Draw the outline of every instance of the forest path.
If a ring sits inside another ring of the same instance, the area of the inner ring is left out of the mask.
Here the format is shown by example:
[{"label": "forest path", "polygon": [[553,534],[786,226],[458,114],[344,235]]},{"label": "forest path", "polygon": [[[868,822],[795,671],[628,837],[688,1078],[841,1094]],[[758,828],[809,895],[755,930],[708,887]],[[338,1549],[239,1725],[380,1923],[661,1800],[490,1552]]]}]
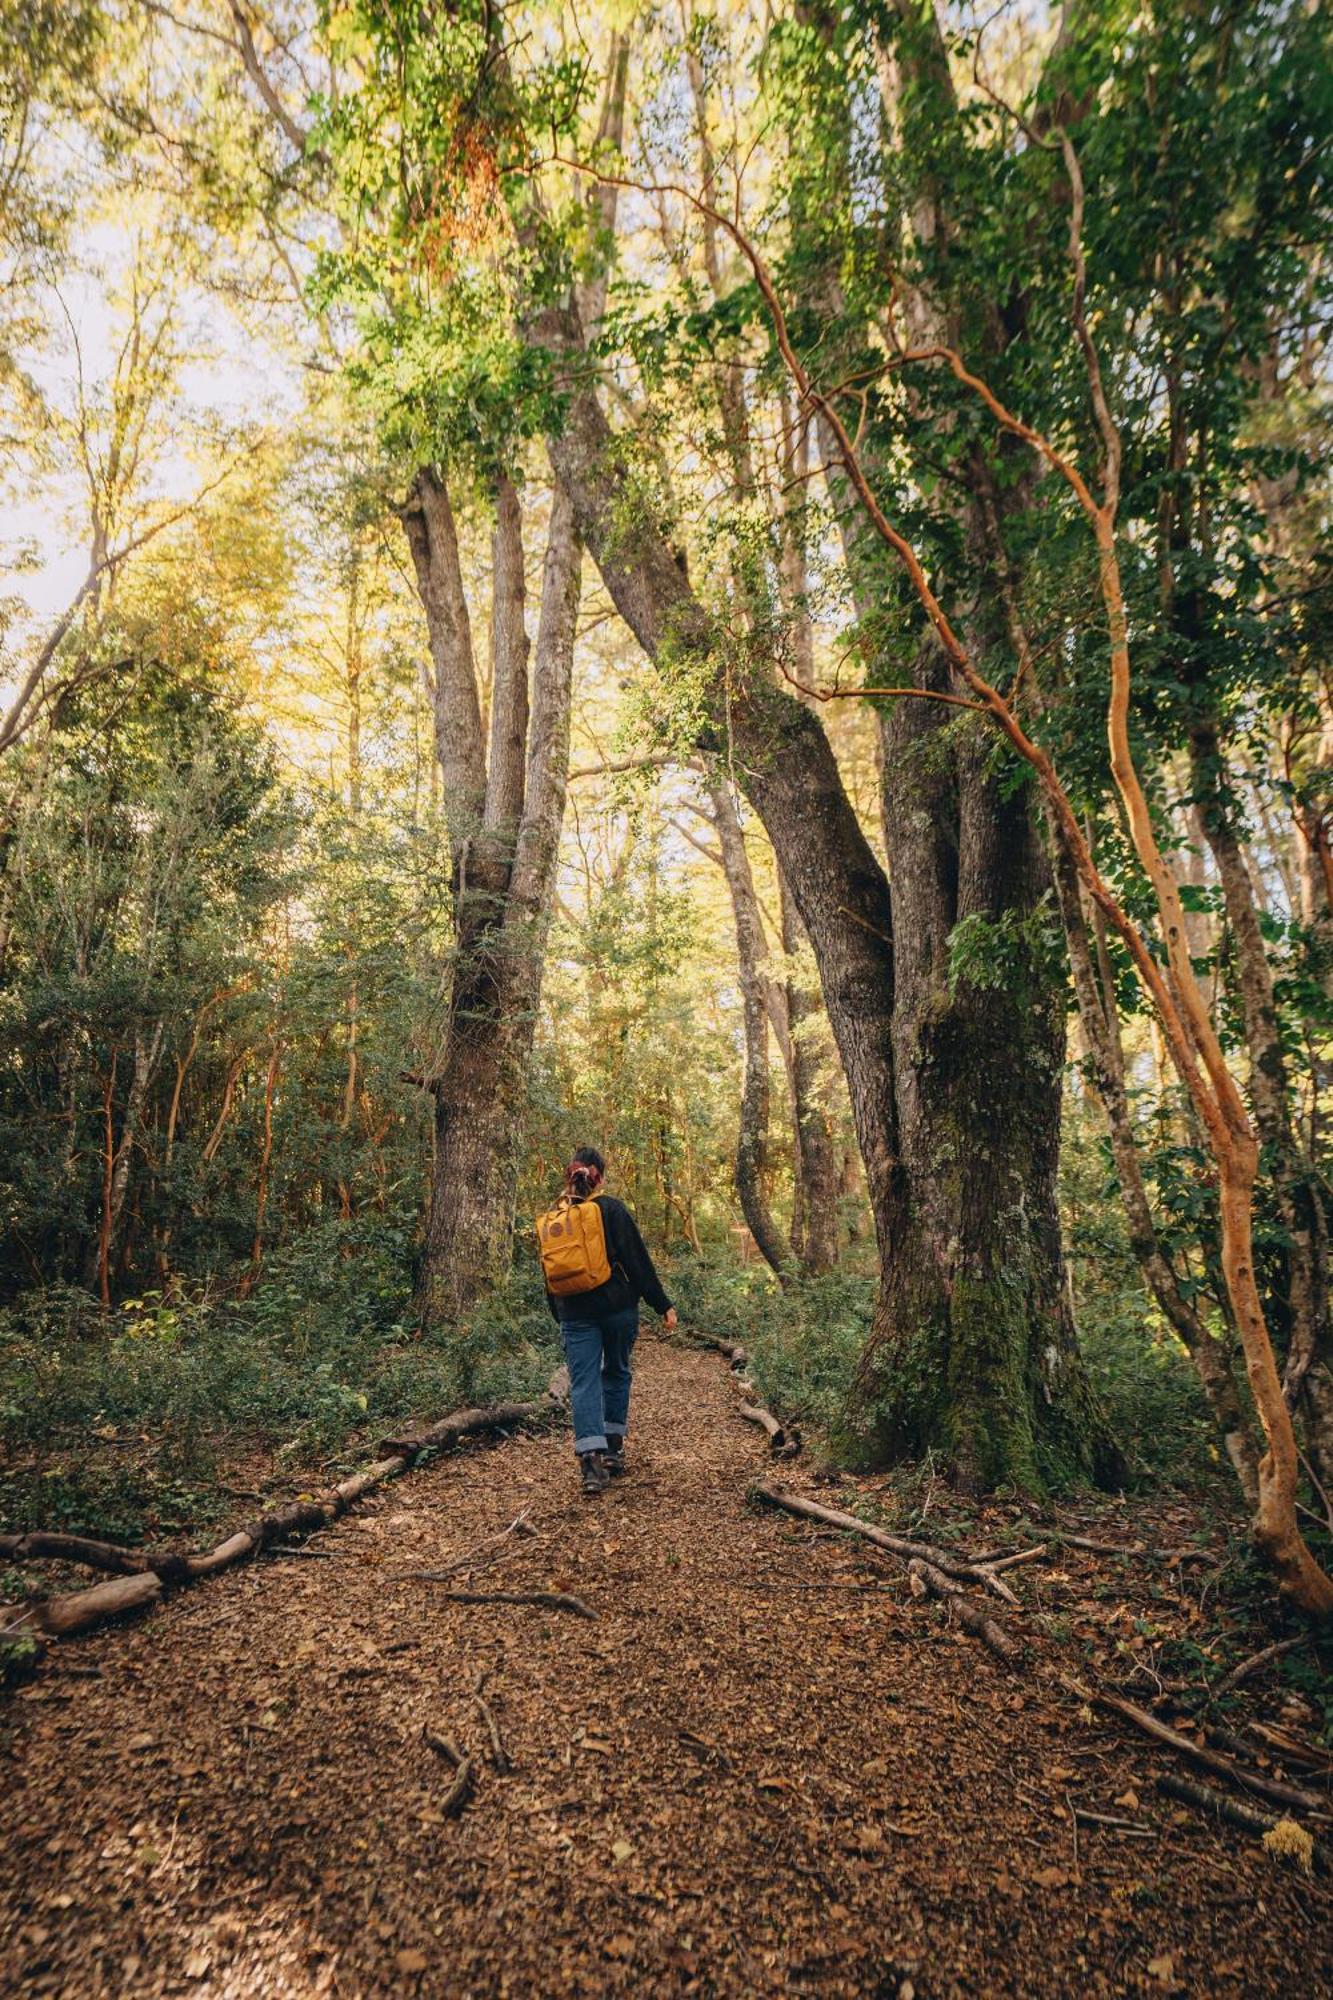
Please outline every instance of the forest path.
[{"label": "forest path", "polygon": [[[523,1437],[417,1471],[316,1540],[326,1557],[267,1557],[173,1598],[147,1622],[66,1647],[1,1716],[6,1863],[0,1883],[0,1992],[80,1996],[555,1995],[1078,1995],[1121,1992],[1240,1994],[1329,1991],[1325,1893],[1282,1872],[1250,1841],[1156,1809],[1142,1752],[1086,1725],[909,1598],[897,1564],[745,1505],[746,1484],[766,1463],[761,1435],[735,1419],[736,1389],[715,1357],[644,1341],[639,1349],[631,1477],[593,1503],[579,1498],[567,1436]],[[405,1571],[442,1567],[506,1528],[523,1509],[536,1533],[506,1537],[476,1587],[573,1589],[598,1610],[597,1623],[527,1607],[455,1604]],[[1066,1793],[1103,1812],[1136,1780],[1157,1840],[1081,1831],[1076,1876]],[[455,1737],[479,1759],[475,1800],[457,1820],[441,1817],[449,1767],[422,1742],[422,1725]],[[500,1778],[489,1763],[474,1691],[481,1670],[515,1770]]]}]

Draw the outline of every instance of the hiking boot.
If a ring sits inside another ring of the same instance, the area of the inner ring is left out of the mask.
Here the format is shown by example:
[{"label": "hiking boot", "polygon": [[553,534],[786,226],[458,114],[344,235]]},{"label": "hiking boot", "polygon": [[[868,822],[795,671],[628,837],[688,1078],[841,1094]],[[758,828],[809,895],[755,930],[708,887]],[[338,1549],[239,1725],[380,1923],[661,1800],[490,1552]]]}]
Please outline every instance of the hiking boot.
[{"label": "hiking boot", "polygon": [[604,1491],[609,1483],[610,1476],[600,1450],[579,1454],[582,1491],[585,1496],[595,1496]]},{"label": "hiking boot", "polygon": [[607,1451],[604,1455],[604,1467],[610,1479],[623,1477],[626,1472],[623,1435],[609,1439]]}]

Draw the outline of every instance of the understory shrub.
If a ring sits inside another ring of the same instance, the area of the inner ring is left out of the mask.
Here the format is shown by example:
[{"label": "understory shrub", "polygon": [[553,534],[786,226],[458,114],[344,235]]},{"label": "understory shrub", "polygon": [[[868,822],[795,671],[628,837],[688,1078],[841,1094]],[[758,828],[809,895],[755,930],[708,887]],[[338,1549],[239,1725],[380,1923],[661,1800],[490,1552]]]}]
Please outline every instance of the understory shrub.
[{"label": "understory shrub", "polygon": [[404,1235],[374,1218],[316,1228],[270,1257],[254,1290],[246,1297],[146,1294],[107,1312],[77,1287],[55,1286],[29,1292],[0,1317],[0,1521],[9,1532],[39,1527],[78,1529],[117,1538],[213,1517],[228,1505],[214,1485],[220,1466],[254,1452],[292,1473],[323,1471],[388,1430],[435,1418],[462,1403],[534,1394],[544,1387],[558,1359],[558,1343],[533,1258],[481,1303],[467,1326],[422,1336],[409,1318],[412,1244]]}]

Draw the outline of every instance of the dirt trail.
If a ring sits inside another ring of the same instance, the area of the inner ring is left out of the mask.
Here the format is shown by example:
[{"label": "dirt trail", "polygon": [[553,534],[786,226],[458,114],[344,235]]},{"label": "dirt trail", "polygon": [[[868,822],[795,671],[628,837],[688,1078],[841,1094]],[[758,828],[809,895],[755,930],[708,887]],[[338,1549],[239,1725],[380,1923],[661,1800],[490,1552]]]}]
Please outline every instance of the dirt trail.
[{"label": "dirt trail", "polygon": [[[909,1598],[896,1565],[745,1505],[746,1483],[765,1462],[762,1437],[735,1419],[735,1388],[714,1357],[641,1344],[631,1478],[596,1503],[577,1498],[567,1438],[522,1438],[414,1473],[316,1542],[326,1557],[270,1557],[175,1598],[145,1623],[67,1646],[1,1715],[6,1863],[0,1883],[0,1990],[6,1994],[270,1996],[469,1995],[913,1995],[1258,1994],[1331,1992],[1327,1890],[1283,1873],[1251,1841],[1166,1812],[1150,1792],[1151,1756],[1079,1721]],[[596,1624],[532,1608],[455,1604],[403,1572],[441,1567],[503,1529],[524,1508],[537,1533],[507,1538],[477,1587],[573,1589],[599,1611]],[[516,1771],[503,1778],[481,1761],[475,1803],[456,1821],[439,1814],[450,1772],[420,1739],[423,1724],[484,1751],[473,1691],[482,1669]],[[1135,1783],[1154,1841],[1080,1830],[1076,1873],[1066,1795],[1104,1812]]]}]

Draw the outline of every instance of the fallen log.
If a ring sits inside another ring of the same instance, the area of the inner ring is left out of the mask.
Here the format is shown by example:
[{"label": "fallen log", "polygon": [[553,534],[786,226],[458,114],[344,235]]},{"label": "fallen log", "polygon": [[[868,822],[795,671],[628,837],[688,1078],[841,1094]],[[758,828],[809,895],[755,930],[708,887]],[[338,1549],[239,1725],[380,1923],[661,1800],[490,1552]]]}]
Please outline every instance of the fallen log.
[{"label": "fallen log", "polygon": [[734,1369],[739,1370],[747,1365],[748,1358],[747,1351],[743,1346],[706,1333],[695,1331],[694,1338],[701,1344],[723,1355]]},{"label": "fallen log", "polygon": [[[580,1598],[570,1593],[543,1591],[496,1591],[490,1592],[450,1589],[443,1593],[448,1600],[468,1604],[483,1604],[530,1605],[569,1612],[589,1620],[595,1620],[598,1614]],[[415,1580],[431,1582],[443,1580],[450,1572],[413,1572],[409,1575]]]},{"label": "fallen log", "polygon": [[[1157,1788],[1165,1795],[1191,1805],[1213,1817],[1262,1836],[1273,1831],[1279,1824],[1279,1817],[1233,1800],[1210,1787],[1166,1772],[1156,1777]],[[1317,1843],[1312,1843],[1311,1865],[1323,1873],[1329,1866],[1326,1850]]]},{"label": "fallen log", "polygon": [[755,1497],[784,1510],[858,1535],[905,1561],[916,1559],[930,1563],[937,1570],[958,1581],[981,1584],[1016,1607],[1019,1601],[1010,1588],[984,1566],[961,1561],[935,1546],[900,1537],[852,1515],[811,1500],[782,1486],[761,1483],[751,1489]]},{"label": "fallen log", "polygon": [[1064,1685],[1081,1699],[1129,1721],[1143,1733],[1226,1780],[1240,1790],[1252,1792],[1284,1806],[1323,1815],[1329,1812],[1333,1799],[1266,1777],[1262,1772],[1232,1762],[1218,1752],[1200,1744],[1121,1696],[1087,1689],[1075,1681],[1062,1677]]},{"label": "fallen log", "polygon": [[158,1565],[184,1560],[165,1554],[151,1556],[143,1551],[61,1532],[33,1531],[22,1534],[0,1536],[0,1557],[18,1563],[39,1560],[66,1561],[120,1575],[132,1575],[158,1569]]},{"label": "fallen log", "polygon": [[794,1433],[789,1437],[783,1426],[767,1409],[744,1401],[738,1407],[738,1413],[741,1418],[762,1428],[768,1436],[771,1450],[775,1455],[792,1456],[799,1450],[799,1439]]},{"label": "fallen log", "polygon": [[[558,1370],[542,1396],[528,1401],[476,1407],[454,1412],[426,1430],[409,1436],[386,1438],[380,1442],[380,1451],[414,1457],[424,1450],[446,1448],[469,1436],[483,1431],[510,1428],[523,1423],[550,1417],[560,1406],[567,1391],[567,1370]],[[565,1388],[556,1388],[563,1379]]]},{"label": "fallen log", "polygon": [[1018,1664],[1023,1650],[1010,1633],[961,1590],[953,1579],[922,1558],[913,1558],[908,1563],[908,1574],[915,1594],[931,1596],[944,1601],[959,1621],[1007,1665]]},{"label": "fallen log", "polygon": [[163,1583],[155,1571],[148,1570],[135,1574],[116,1578],[85,1589],[49,1598],[30,1600],[14,1623],[5,1628],[4,1636],[10,1639],[28,1631],[42,1640],[72,1635],[107,1620],[158,1603],[162,1595]]}]

